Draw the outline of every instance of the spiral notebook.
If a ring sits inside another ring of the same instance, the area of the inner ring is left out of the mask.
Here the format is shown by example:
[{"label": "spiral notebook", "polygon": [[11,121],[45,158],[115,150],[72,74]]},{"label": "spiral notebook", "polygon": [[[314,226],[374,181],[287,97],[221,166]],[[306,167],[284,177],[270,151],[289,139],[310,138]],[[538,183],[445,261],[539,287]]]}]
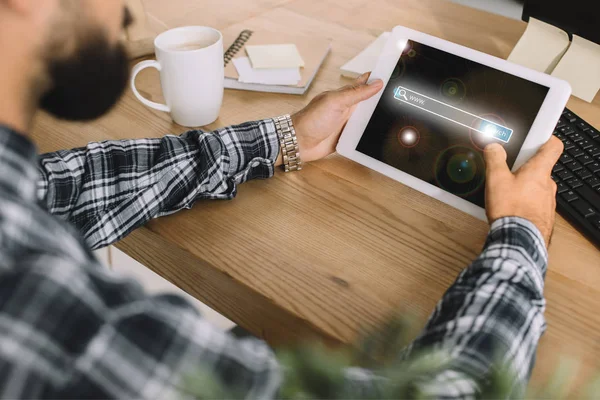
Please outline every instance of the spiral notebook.
[{"label": "spiral notebook", "polygon": [[[245,30],[241,32],[224,32],[224,38],[227,49],[224,56],[225,66],[225,88],[254,91],[302,95],[307,91],[331,49],[331,44],[329,40],[317,37],[310,37],[262,31],[256,32]],[[233,61],[234,59],[246,57],[245,45],[273,45],[275,44],[295,44],[305,63],[304,67],[300,69],[301,79],[297,85],[268,85],[239,82],[239,75]]]}]

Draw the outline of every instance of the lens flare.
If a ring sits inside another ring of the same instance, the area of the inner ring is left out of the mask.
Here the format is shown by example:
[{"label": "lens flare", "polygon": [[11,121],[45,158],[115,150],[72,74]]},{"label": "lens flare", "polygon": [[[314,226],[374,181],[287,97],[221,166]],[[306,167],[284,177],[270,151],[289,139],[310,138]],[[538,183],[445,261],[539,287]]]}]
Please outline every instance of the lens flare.
[{"label": "lens flare", "polygon": [[412,148],[416,146],[419,142],[420,138],[420,134],[416,127],[408,126],[401,129],[398,133],[397,137],[398,141],[403,147],[408,148]]},{"label": "lens flare", "polygon": [[497,131],[496,127],[493,125],[489,124],[485,127],[484,131],[486,136],[493,137],[494,137]]},{"label": "lens flare", "polygon": [[442,83],[440,87],[440,94],[444,100],[452,103],[456,103],[461,102],[465,98],[467,93],[467,89],[465,83],[461,80],[457,78],[449,78]]},{"label": "lens flare", "polygon": [[410,41],[404,40],[399,40],[397,43],[397,45],[398,49],[402,51],[404,53],[406,53],[412,49],[412,45]]},{"label": "lens flare", "polygon": [[491,143],[498,141],[494,139],[496,132],[497,128],[493,125],[489,124],[482,130],[486,133],[482,133],[474,129],[475,127],[480,126],[477,124],[481,124],[481,118],[485,119],[503,126],[506,126],[506,122],[499,116],[495,114],[483,114],[480,119],[475,119],[471,125],[473,127],[470,130],[469,134],[471,142],[476,149],[482,152],[486,146]]},{"label": "lens flare", "polygon": [[448,161],[446,168],[446,172],[452,181],[461,184],[467,183],[473,179],[477,172],[477,166],[474,158],[475,156],[473,151],[468,153],[453,154]]},{"label": "lens flare", "polygon": [[436,160],[434,169],[436,184],[449,192],[462,197],[466,197],[474,194],[482,189],[485,178],[485,164],[483,158],[479,152],[472,148],[460,145],[451,147],[441,152]]}]

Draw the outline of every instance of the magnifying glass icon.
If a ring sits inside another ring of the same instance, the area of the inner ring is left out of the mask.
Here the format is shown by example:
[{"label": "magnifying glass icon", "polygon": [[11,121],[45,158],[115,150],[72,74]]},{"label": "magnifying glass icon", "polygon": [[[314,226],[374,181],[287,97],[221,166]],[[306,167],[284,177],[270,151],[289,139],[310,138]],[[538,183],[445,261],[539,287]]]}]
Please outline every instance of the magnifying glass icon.
[{"label": "magnifying glass icon", "polygon": [[398,93],[398,97],[400,97],[404,98],[404,100],[408,101],[406,94],[407,94],[406,90],[400,90]]}]

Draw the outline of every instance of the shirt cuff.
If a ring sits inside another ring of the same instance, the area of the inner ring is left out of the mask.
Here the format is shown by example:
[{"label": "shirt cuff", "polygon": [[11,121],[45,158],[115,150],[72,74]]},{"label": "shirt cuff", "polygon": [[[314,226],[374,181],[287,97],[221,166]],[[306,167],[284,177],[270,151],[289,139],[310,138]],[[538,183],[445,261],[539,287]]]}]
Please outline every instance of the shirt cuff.
[{"label": "shirt cuff", "polygon": [[24,201],[28,202],[37,201],[35,196],[38,174],[36,166],[37,160],[37,150],[33,142],[24,135],[8,127],[0,125],[0,163],[3,169],[0,178],[0,186],[3,192],[9,192],[19,197]]},{"label": "shirt cuff", "polygon": [[548,259],[548,254],[544,238],[538,228],[528,220],[520,217],[503,217],[493,222],[485,245],[485,249],[489,249],[498,245],[508,251],[519,249],[522,254],[533,261],[544,277],[546,272]]},{"label": "shirt cuff", "polygon": [[227,150],[229,157],[229,168],[228,175],[234,179],[236,185],[252,179],[265,179],[274,175],[274,164],[279,154],[280,148],[279,142],[276,131],[275,125],[272,119],[266,119],[261,121],[248,122],[243,124],[225,128],[218,132]]}]

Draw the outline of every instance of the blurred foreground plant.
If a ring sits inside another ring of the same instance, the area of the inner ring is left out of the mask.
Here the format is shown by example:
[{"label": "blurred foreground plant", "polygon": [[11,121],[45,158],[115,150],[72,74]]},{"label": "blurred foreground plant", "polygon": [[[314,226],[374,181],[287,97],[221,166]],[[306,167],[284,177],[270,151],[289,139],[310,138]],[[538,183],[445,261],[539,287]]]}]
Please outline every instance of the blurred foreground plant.
[{"label": "blurred foreground plant", "polygon": [[[423,351],[407,360],[400,359],[401,353],[413,336],[414,321],[399,317],[391,319],[380,328],[362,337],[357,346],[332,349],[320,343],[310,343],[277,351],[277,357],[284,370],[284,381],[279,393],[279,398],[296,400],[313,399],[421,399],[427,397],[419,391],[418,381],[424,377],[435,375],[447,368],[449,358],[446,353],[439,351]],[[200,399],[232,399],[243,398],[244,394],[221,385],[218,379],[212,372],[200,371],[185,378],[184,385],[186,392]],[[561,363],[552,378],[539,388],[531,386],[523,397],[529,399],[568,399],[568,385],[576,369],[575,363]],[[513,385],[514,380],[512,372],[506,369],[492,368],[485,381],[480,383],[481,393],[479,397],[483,399],[499,399],[514,398]],[[348,373],[360,374],[365,372],[362,368],[371,370],[377,377],[377,390],[363,392],[348,386],[345,378]],[[600,379],[596,378],[581,394],[587,398],[600,398]]]}]

